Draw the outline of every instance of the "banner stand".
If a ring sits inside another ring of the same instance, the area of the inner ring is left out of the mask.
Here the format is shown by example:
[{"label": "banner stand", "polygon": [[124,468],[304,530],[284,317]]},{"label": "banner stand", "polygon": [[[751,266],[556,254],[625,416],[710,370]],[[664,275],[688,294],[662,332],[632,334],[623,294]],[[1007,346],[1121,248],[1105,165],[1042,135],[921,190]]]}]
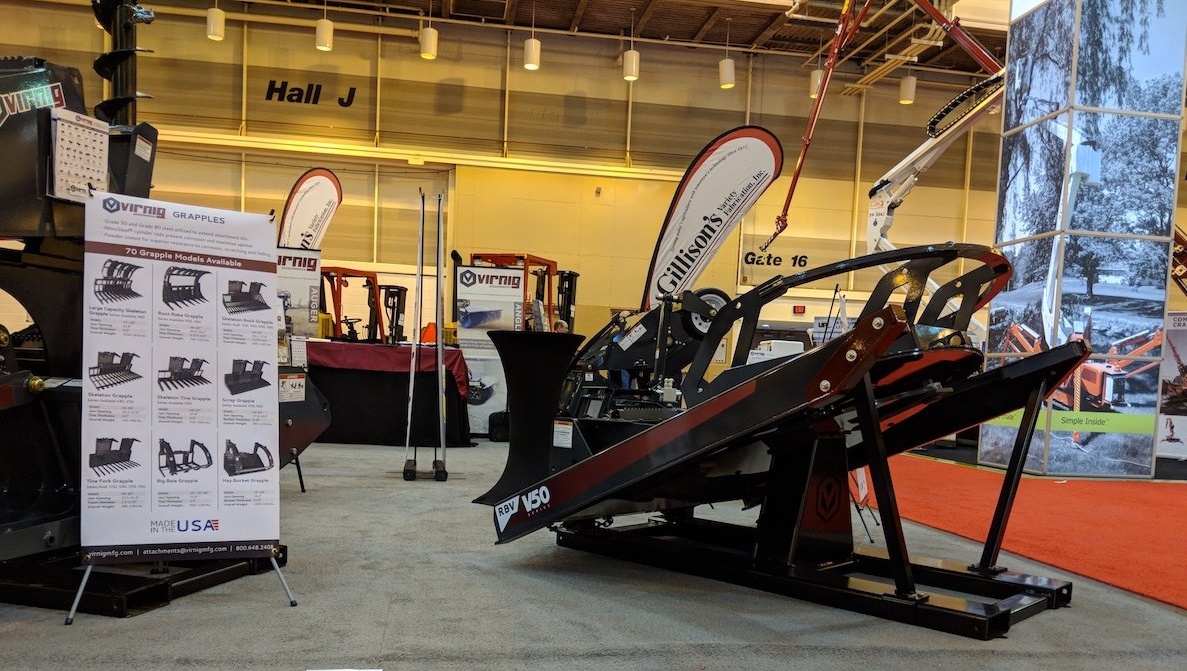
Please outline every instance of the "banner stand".
[{"label": "banner stand", "polygon": [[[285,448],[280,438],[278,352],[278,297],[262,290],[276,287],[278,258],[269,217],[96,192],[86,204],[86,235],[83,271],[83,357],[80,474],[80,559],[85,568],[65,623],[71,624],[78,609],[101,614],[133,614],[212,584],[275,569],[291,606],[297,604],[280,569],[287,555],[279,540],[279,472]],[[105,291],[111,270],[129,266],[143,268],[119,301]],[[155,566],[142,576],[92,571],[95,564]],[[159,571],[164,563],[176,564],[177,571]]]},{"label": "banner stand", "polygon": [[[67,616],[64,622],[67,626],[72,624],[76,613],[90,578],[94,564],[88,563],[85,568],[83,576]],[[298,604],[291,590],[275,556],[270,556],[269,560],[280,582],[291,607],[296,607]]]}]

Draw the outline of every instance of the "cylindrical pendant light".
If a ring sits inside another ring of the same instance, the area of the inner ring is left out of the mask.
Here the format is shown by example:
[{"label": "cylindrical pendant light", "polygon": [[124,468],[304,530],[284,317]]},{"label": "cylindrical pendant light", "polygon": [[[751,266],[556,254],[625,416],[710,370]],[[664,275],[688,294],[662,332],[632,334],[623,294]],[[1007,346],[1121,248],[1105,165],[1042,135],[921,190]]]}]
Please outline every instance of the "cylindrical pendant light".
[{"label": "cylindrical pendant light", "polygon": [[735,63],[733,59],[728,57],[719,60],[719,82],[720,88],[726,90],[734,88],[735,84]]},{"label": "cylindrical pendant light", "polygon": [[636,81],[639,77],[640,65],[640,53],[636,50],[632,48],[624,52],[622,60],[623,64],[623,79],[630,82]]},{"label": "cylindrical pendant light", "polygon": [[317,19],[315,32],[316,38],[316,49],[328,52],[333,50],[334,29],[334,25],[332,21],[326,18]]},{"label": "cylindrical pendant light", "polygon": [[531,25],[532,29],[531,36],[524,43],[523,67],[527,70],[532,71],[538,70],[540,66],[541,48],[541,42],[535,38],[534,32],[535,22],[535,1],[533,0]]},{"label": "cylindrical pendant light", "polygon": [[334,27],[332,21],[328,19],[328,0],[323,0],[323,17],[315,22],[315,45],[318,50],[327,52],[332,51],[333,47]]},{"label": "cylindrical pendant light", "polygon": [[909,74],[900,79],[899,98],[899,103],[905,105],[909,105],[913,103],[915,98],[916,86],[917,80],[915,76]]},{"label": "cylindrical pendant light", "polygon": [[437,58],[438,35],[438,30],[430,26],[426,26],[419,31],[420,57],[426,60],[433,60]]},{"label": "cylindrical pendant light", "polygon": [[633,82],[639,79],[640,65],[640,55],[638,51],[634,49],[633,39],[634,35],[634,10],[632,7],[632,13],[630,33],[630,48],[622,53],[623,79],[629,82]]},{"label": "cylindrical pendant light", "polygon": [[225,12],[217,7],[217,0],[215,6],[207,10],[207,23],[206,34],[209,39],[215,41],[223,41],[225,37]]},{"label": "cylindrical pendant light", "polygon": [[729,55],[729,28],[732,18],[727,18],[726,37],[725,47],[726,45],[725,57],[719,61],[719,85],[721,89],[726,90],[734,88],[735,84],[735,62]]},{"label": "cylindrical pendant light", "polygon": [[524,69],[531,71],[538,70],[540,66],[541,48],[541,41],[532,37],[525,40],[524,45],[524,60],[523,65]]},{"label": "cylindrical pendant light", "polygon": [[428,20],[427,25],[421,28],[418,37],[420,55],[422,59],[429,60],[433,60],[437,58],[438,46],[438,30],[432,27],[432,11],[433,9],[432,0],[430,0],[428,10]]},{"label": "cylindrical pendant light", "polygon": [[810,73],[809,92],[809,97],[814,100],[818,97],[824,73],[823,69],[817,68]]}]

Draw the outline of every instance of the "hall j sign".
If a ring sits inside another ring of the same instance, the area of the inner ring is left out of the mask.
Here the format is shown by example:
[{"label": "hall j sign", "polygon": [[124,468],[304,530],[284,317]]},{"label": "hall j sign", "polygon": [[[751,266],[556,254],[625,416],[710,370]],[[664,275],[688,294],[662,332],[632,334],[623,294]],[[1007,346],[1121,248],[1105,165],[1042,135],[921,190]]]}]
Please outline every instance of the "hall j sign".
[{"label": "hall j sign", "polygon": [[[268,82],[264,100],[283,102],[316,105],[320,104],[323,84],[310,82],[303,86],[289,86],[290,82],[286,80],[280,81],[273,79]],[[357,87],[351,86],[345,97],[338,97],[337,102],[340,107],[350,107],[354,102]]]}]

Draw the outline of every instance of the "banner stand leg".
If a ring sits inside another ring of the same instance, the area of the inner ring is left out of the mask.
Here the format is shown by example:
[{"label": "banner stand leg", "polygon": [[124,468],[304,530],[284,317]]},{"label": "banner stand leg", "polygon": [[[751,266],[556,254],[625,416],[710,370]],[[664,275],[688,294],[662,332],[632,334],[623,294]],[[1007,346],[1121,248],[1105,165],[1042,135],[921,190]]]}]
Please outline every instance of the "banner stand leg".
[{"label": "banner stand leg", "polygon": [[93,564],[87,564],[79,587],[64,623],[66,625],[72,625],[75,615],[93,568]]},{"label": "banner stand leg", "polygon": [[851,491],[850,493],[851,501],[857,511],[864,530],[871,544],[873,544],[874,540],[864,517],[864,507],[858,503]]},{"label": "banner stand leg", "polygon": [[290,607],[296,607],[298,604],[294,597],[275,557],[271,556],[269,558],[277,576],[289,601]]}]

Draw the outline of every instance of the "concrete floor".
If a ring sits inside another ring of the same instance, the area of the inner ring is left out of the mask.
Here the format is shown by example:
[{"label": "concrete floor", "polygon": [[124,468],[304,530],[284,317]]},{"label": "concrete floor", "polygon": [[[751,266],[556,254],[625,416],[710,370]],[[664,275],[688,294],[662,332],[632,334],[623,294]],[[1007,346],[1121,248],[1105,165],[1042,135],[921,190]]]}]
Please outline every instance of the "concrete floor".
[{"label": "concrete floor", "polygon": [[[1013,626],[1007,638],[978,641],[708,580],[556,547],[552,534],[544,530],[505,546],[495,546],[490,508],[469,503],[498,479],[507,445],[482,443],[476,447],[448,451],[449,481],[401,480],[402,448],[314,444],[302,457],[308,492],[300,493],[292,466],[282,471],[282,540],[291,550],[285,574],[300,606],[289,608],[277,578],[272,573],[242,578],[174,601],[167,606],[124,620],[80,613],[72,627],[63,626],[63,612],[0,604],[0,667],[8,671],[78,669],[162,670],[399,669],[733,670],[738,669],[922,669],[1166,670],[1187,668],[1187,612],[1009,555],[1001,561],[1014,570],[1074,580],[1073,607],[1044,613]],[[913,554],[973,561],[980,555],[977,544],[908,523],[907,540]],[[428,466],[431,451],[421,451],[421,465]]]}]

